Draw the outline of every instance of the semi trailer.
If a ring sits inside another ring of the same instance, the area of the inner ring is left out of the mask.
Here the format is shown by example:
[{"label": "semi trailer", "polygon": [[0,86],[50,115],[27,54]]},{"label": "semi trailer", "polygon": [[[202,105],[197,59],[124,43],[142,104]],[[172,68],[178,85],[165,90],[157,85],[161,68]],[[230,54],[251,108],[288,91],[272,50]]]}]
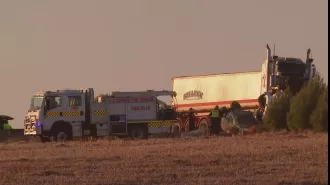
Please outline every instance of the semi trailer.
[{"label": "semi trailer", "polygon": [[25,118],[24,125],[24,134],[27,135],[39,136],[43,142],[54,140],[56,141],[58,137],[65,135],[67,139],[79,138],[91,136],[95,137],[110,136],[129,136],[136,139],[141,139],[146,138],[150,135],[166,134],[170,132],[172,125],[176,120],[177,113],[169,106],[163,105],[165,104],[156,97],[161,96],[175,96],[176,94],[171,91],[149,91],[127,92],[114,92],[108,96],[99,96],[94,99],[94,92],[93,88],[80,90],[63,90],[39,92],[32,97],[31,106]]},{"label": "semi trailer", "polygon": [[304,84],[314,77],[316,69],[313,60],[310,56],[311,50],[307,49],[307,56],[305,62],[298,58],[280,57],[272,54],[268,44],[266,47],[266,58],[259,71],[231,73],[227,73],[211,75],[187,76],[176,77],[172,78],[173,91],[177,94],[176,99],[172,99],[172,104],[176,109],[178,113],[177,121],[172,129],[173,132],[185,131],[189,130],[188,121],[189,123],[188,112],[191,108],[196,114],[195,126],[203,131],[211,126],[208,115],[215,106],[230,108],[231,103],[235,101],[239,103],[243,110],[256,111],[255,115],[259,115],[256,119],[262,123],[262,117],[266,115],[264,111],[272,98],[276,92],[282,92],[289,87],[293,93],[298,93]]}]

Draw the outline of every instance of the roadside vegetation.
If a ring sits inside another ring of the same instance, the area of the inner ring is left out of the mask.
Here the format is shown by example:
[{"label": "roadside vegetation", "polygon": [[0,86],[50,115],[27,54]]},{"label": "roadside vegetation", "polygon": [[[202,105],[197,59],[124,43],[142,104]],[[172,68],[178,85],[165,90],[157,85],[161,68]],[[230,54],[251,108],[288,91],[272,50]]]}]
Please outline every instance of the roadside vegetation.
[{"label": "roadside vegetation", "polygon": [[285,129],[290,131],[313,130],[317,132],[328,132],[328,85],[325,83],[323,78],[317,73],[317,75],[303,87],[301,91],[294,96],[288,88],[283,94],[278,94],[269,105],[267,109],[267,116],[264,120],[264,125],[265,129],[270,130],[281,130]]}]

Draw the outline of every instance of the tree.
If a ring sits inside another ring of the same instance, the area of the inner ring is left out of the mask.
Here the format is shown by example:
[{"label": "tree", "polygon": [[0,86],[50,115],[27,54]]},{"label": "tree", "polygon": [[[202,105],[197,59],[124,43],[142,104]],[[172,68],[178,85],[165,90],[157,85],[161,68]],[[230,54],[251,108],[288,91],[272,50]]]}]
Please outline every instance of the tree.
[{"label": "tree", "polygon": [[264,128],[268,130],[275,130],[288,129],[286,117],[290,107],[290,99],[292,98],[292,94],[290,89],[286,89],[283,93],[276,93],[275,97],[272,98],[272,100],[267,107],[264,118],[263,117]]},{"label": "tree", "polygon": [[326,88],[322,93],[319,98],[315,109],[311,117],[311,121],[312,125],[314,131],[323,132],[328,132],[328,87],[326,87]]},{"label": "tree", "polygon": [[306,129],[310,129],[312,128],[311,119],[311,115],[316,107],[319,97],[325,89],[326,86],[324,82],[323,83],[323,78],[317,73],[314,78],[307,83],[295,97],[293,97],[287,117],[287,124],[289,129],[293,131],[293,130]]}]

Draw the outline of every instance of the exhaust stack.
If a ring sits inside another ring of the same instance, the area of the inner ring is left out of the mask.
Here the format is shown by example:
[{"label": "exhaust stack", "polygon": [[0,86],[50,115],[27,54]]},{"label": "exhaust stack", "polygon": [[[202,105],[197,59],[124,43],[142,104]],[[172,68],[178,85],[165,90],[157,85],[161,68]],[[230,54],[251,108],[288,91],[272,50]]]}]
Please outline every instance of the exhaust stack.
[{"label": "exhaust stack", "polygon": [[276,81],[276,76],[275,78],[276,70],[275,72],[276,68],[276,64],[275,62],[277,58],[277,56],[272,56],[271,51],[271,50],[268,44],[266,45],[267,51],[267,58],[268,62],[267,75],[269,77],[269,81],[270,87],[275,87]]},{"label": "exhaust stack", "polygon": [[307,51],[306,62],[306,79],[309,80],[313,78],[315,74],[315,66],[316,65],[312,64],[314,59],[312,59],[311,55],[311,51],[310,47]]},{"label": "exhaust stack", "polygon": [[268,61],[270,61],[272,59],[271,54],[271,50],[268,44],[266,45],[267,51],[266,56]]}]

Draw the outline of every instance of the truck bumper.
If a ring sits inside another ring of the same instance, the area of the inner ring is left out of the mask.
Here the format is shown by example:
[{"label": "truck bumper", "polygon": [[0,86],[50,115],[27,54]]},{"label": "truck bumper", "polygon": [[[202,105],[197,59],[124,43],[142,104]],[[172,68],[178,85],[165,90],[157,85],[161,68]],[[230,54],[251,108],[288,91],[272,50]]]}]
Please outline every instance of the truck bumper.
[{"label": "truck bumper", "polygon": [[24,129],[24,135],[37,135],[37,132],[36,127],[32,124],[25,124]]}]

